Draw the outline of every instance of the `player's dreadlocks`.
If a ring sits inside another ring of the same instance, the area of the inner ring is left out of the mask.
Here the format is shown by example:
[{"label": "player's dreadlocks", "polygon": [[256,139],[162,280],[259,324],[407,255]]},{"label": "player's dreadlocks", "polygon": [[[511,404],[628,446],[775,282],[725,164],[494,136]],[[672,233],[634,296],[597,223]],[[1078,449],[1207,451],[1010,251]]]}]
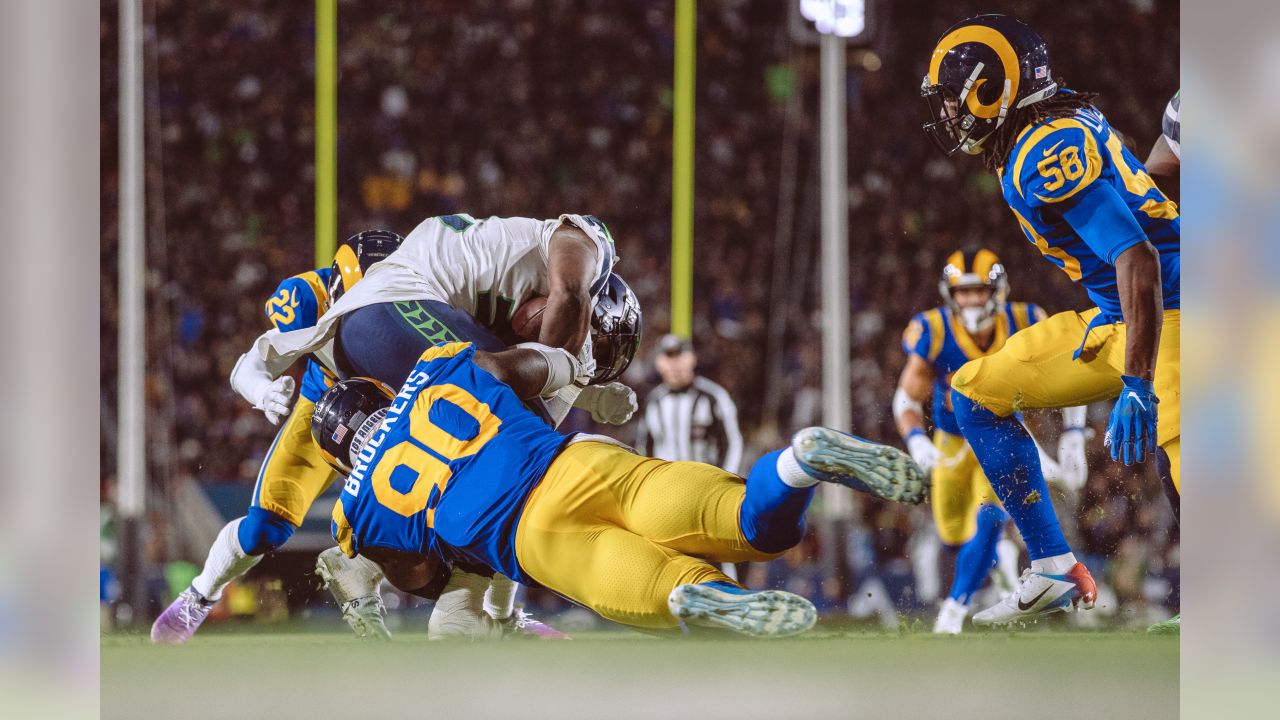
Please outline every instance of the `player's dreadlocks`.
[{"label": "player's dreadlocks", "polygon": [[1060,91],[1051,97],[1023,108],[1014,109],[1006,120],[993,134],[987,146],[988,150],[984,155],[985,166],[993,172],[1004,165],[1021,131],[1029,125],[1035,124],[1073,115],[1078,110],[1093,106],[1098,94],[1090,92]]}]

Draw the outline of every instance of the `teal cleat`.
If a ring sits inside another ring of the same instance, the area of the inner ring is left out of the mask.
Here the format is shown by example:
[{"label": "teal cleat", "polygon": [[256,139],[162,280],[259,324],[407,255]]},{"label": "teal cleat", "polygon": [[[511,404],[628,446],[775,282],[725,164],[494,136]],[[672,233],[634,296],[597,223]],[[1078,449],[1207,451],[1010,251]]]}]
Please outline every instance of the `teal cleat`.
[{"label": "teal cleat", "polygon": [[793,437],[791,445],[796,459],[804,471],[820,481],[835,483],[888,500],[913,504],[921,503],[929,495],[930,481],[908,454],[896,448],[822,427],[810,427],[800,431]]},{"label": "teal cleat", "polygon": [[810,601],[796,594],[777,590],[732,592],[704,584],[687,584],[678,586],[668,596],[668,607],[675,617],[691,625],[728,630],[752,637],[763,638],[785,637],[800,634],[812,628],[817,618],[816,609]]}]

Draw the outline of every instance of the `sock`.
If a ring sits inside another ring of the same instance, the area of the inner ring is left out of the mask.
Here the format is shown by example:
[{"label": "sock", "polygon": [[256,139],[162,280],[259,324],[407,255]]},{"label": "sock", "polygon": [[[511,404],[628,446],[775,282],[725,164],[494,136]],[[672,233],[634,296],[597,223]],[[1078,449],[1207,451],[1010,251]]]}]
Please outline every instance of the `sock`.
[{"label": "sock", "polygon": [[775,468],[778,478],[787,485],[794,488],[807,488],[816,485],[818,480],[805,472],[796,459],[792,448],[786,448],[778,453]]},{"label": "sock", "polygon": [[484,595],[483,605],[485,613],[496,620],[503,620],[511,616],[514,611],[514,603],[518,585],[512,580],[496,572],[490,580]]},{"label": "sock", "polygon": [[1007,516],[999,506],[984,503],[977,511],[976,530],[972,538],[963,545],[957,555],[955,577],[949,597],[965,607],[970,603],[972,596],[982,585],[996,563],[997,555],[996,550]]},{"label": "sock", "polygon": [[1060,575],[1064,574],[1068,571],[1077,563],[1077,559],[1072,552],[1068,552],[1052,556],[1032,560],[1031,566],[1034,571],[1047,574]]},{"label": "sock", "polygon": [[261,560],[261,556],[247,555],[241,547],[238,538],[238,529],[243,518],[239,518],[224,526],[211,546],[202,571],[191,583],[192,588],[207,600],[214,601],[219,599],[225,586],[231,581],[245,573]]},{"label": "sock", "polygon": [[[739,511],[739,524],[745,538],[751,545],[762,552],[775,553],[791,548],[802,539],[804,531],[804,514],[815,492],[814,484],[798,488],[784,478],[783,471],[795,482],[791,467],[783,470],[787,457],[793,465],[796,461],[789,448],[767,454],[754,464],[747,478],[745,495]],[[804,474],[797,464],[794,470]]]},{"label": "sock", "polygon": [[1013,417],[1001,418],[953,389],[951,394],[953,407],[963,433],[1006,511],[1013,519],[1026,544],[1032,561],[1070,552],[1052,504],[1040,465],[1037,446],[1027,430]]}]

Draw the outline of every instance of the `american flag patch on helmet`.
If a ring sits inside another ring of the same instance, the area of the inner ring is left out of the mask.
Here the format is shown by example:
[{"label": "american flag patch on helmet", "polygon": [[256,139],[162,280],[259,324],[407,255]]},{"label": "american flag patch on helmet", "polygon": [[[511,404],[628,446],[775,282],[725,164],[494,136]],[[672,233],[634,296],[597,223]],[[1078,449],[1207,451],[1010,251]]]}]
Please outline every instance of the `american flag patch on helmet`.
[{"label": "american flag patch on helmet", "polygon": [[1044,79],[1048,77],[1048,70],[1047,65],[1042,65],[1034,68],[1034,79]]},{"label": "american flag patch on helmet", "polygon": [[332,440],[337,443],[341,443],[347,433],[348,429],[346,425],[339,425],[332,434]]}]

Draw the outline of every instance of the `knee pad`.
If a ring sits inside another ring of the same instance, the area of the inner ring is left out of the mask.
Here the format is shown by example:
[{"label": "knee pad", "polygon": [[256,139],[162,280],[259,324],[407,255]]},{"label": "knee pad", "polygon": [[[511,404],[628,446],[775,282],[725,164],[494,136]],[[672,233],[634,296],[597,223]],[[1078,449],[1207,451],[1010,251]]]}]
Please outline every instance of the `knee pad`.
[{"label": "knee pad", "polygon": [[261,555],[279,548],[285,544],[295,531],[295,527],[282,517],[273,512],[257,507],[251,507],[245,517],[241,520],[237,533],[237,539],[246,555]]}]

